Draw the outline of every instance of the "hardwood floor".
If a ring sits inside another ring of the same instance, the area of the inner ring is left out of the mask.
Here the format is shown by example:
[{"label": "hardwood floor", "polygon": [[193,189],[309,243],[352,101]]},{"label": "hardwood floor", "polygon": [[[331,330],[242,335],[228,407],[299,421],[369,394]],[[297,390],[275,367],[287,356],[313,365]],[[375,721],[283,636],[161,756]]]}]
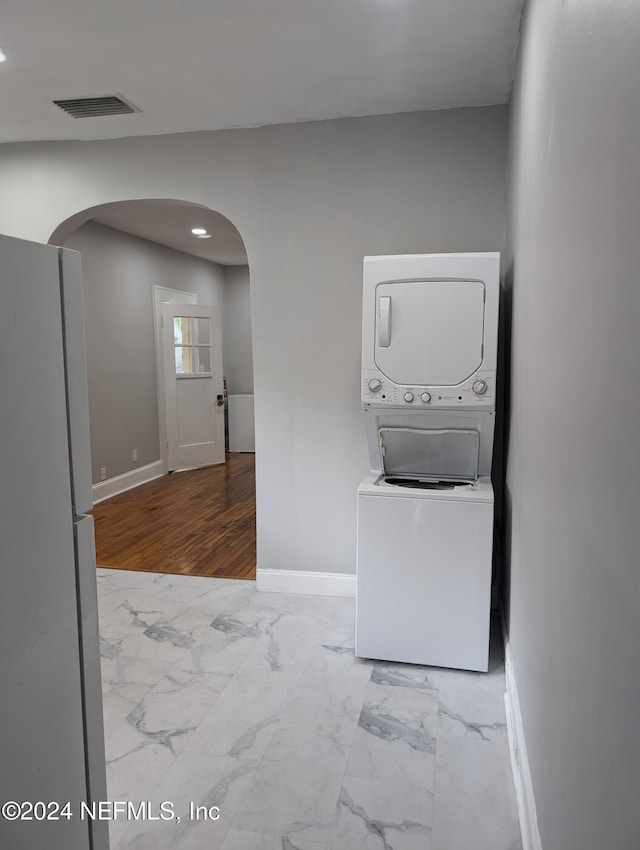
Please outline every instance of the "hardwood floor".
[{"label": "hardwood floor", "polygon": [[227,455],[227,462],[223,465],[175,473],[153,481],[96,505],[92,512],[95,521],[97,566],[154,572],[247,579],[255,579],[256,557],[255,507],[255,471],[253,454],[235,453]]}]

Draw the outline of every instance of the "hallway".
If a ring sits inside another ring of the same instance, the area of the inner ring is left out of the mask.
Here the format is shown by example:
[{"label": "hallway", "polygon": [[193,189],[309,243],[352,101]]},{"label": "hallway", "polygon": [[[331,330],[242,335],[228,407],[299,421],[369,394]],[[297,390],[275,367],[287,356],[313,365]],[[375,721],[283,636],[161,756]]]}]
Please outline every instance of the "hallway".
[{"label": "hallway", "polygon": [[100,503],[92,511],[95,522],[97,564],[101,567],[173,574],[242,579],[255,579],[256,561],[255,500],[255,455],[250,453],[228,453],[226,464],[170,474]]}]

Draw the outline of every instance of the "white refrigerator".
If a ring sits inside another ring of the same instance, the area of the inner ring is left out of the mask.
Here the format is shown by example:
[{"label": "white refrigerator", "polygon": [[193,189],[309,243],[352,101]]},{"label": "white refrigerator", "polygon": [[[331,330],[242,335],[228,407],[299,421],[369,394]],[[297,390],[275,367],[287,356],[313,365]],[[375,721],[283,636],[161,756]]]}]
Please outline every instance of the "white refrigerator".
[{"label": "white refrigerator", "polygon": [[[80,804],[107,799],[101,691],[93,518],[84,514],[92,507],[87,386],[85,358],[80,257],[76,252],[0,236],[0,535],[0,681],[3,689],[0,701],[1,739],[0,802],[51,804],[46,809],[22,809],[32,820],[0,820],[0,847],[16,850],[108,850],[108,824],[81,817]],[[56,817],[56,807],[68,803],[70,815]]]}]

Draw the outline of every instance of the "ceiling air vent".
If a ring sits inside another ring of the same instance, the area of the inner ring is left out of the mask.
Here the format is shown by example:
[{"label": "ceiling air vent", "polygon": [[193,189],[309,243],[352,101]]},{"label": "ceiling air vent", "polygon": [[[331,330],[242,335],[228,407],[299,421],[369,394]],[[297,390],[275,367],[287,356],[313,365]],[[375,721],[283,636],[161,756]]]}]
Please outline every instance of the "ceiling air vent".
[{"label": "ceiling air vent", "polygon": [[54,100],[53,103],[62,109],[69,115],[74,118],[96,117],[140,112],[141,110],[131,104],[118,95],[108,95],[106,96]]}]

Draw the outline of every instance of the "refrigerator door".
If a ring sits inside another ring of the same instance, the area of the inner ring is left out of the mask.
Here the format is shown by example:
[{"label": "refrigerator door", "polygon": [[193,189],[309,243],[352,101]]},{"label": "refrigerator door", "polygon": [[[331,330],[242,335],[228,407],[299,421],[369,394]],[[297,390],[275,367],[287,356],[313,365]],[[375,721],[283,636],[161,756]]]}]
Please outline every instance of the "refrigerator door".
[{"label": "refrigerator door", "polygon": [[[0,469],[0,518],[1,560],[0,625],[2,704],[0,796],[3,800],[71,802],[75,812],[87,795],[81,665],[78,635],[78,612],[67,418],[58,249],[0,236],[0,275],[2,282],[2,308],[0,312],[0,434]],[[75,817],[56,821],[0,821],[0,846],[20,850],[43,848],[50,850],[82,850],[91,847],[88,822]]]},{"label": "refrigerator door", "polygon": [[[92,508],[91,465],[82,279],[80,253],[66,249],[58,249],[59,259],[68,425],[72,504],[74,516],[74,536],[79,638],[87,783],[86,795],[89,802],[107,800],[102,692],[98,620],[94,519],[82,513]],[[92,850],[109,850],[108,822],[88,820]]]},{"label": "refrigerator door", "polygon": [[[85,721],[85,756],[87,775],[87,800],[97,802],[107,800],[103,713],[98,622],[94,521],[92,516],[81,516],[74,525],[79,621],[80,655],[82,678],[82,696]],[[109,850],[108,822],[97,820],[88,822],[92,840],[91,850]]]},{"label": "refrigerator door", "polygon": [[79,516],[92,508],[91,469],[88,398],[86,367],[81,259],[79,252],[58,248],[61,286],[63,335],[65,355],[65,374],[69,428],[72,496],[74,515]]}]

